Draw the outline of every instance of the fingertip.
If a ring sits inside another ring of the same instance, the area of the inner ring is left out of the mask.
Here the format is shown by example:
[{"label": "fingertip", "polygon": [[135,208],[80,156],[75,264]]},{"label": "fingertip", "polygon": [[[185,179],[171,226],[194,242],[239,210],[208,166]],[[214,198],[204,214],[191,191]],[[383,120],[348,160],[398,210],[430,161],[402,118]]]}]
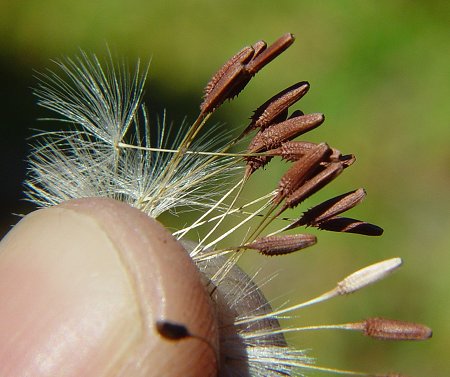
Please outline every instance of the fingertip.
[{"label": "fingertip", "polygon": [[[28,372],[35,376],[63,375],[68,376],[97,376],[105,373],[112,376],[184,375],[213,376],[217,371],[216,351],[210,345],[217,347],[217,328],[213,308],[199,273],[186,252],[164,227],[138,210],[113,200],[96,198],[70,201],[55,207],[37,211],[25,217],[0,244],[0,293],[6,309],[0,313],[0,328],[7,341],[0,344],[0,375],[19,375]],[[183,324],[194,336],[177,340],[165,338],[157,331],[156,322],[163,320]]]}]

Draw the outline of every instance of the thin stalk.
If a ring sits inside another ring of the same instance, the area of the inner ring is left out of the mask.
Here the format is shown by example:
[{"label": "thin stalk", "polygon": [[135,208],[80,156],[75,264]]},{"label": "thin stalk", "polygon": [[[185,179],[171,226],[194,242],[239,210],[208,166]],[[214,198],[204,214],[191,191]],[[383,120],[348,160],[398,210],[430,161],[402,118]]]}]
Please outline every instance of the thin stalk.
[{"label": "thin stalk", "polygon": [[246,218],[238,224],[224,233],[219,237],[205,246],[203,247],[205,248],[209,248],[213,246],[232,233],[237,229],[242,226],[256,216],[262,211],[270,204],[268,203],[267,203],[259,209],[254,213],[253,213]]},{"label": "thin stalk", "polygon": [[[227,214],[234,214],[238,212],[244,215],[249,215],[253,213],[251,212],[242,211],[242,209],[249,207],[259,202],[268,198],[274,194],[270,193],[265,195],[246,204],[232,210]],[[182,238],[177,236],[184,233],[186,229],[190,230],[221,218],[226,216],[224,215],[226,214],[222,214],[215,216],[207,220],[198,222],[194,227],[194,224],[193,224],[186,228],[181,229],[172,233],[175,237]],[[261,216],[263,215],[259,215],[257,216]],[[291,219],[287,219],[285,220],[289,220]]]},{"label": "thin stalk", "polygon": [[290,312],[309,306],[325,301],[334,297],[338,296],[339,294],[336,289],[327,292],[317,297],[302,303],[282,309],[261,315],[244,318],[235,322],[236,325],[245,324],[253,322],[264,319],[273,318],[286,313]]},{"label": "thin stalk", "polygon": [[[256,153],[239,153],[215,152],[199,151],[185,150],[183,154],[200,155],[210,156],[229,157],[238,157],[236,158],[253,157],[268,156],[268,154],[264,152]],[[178,153],[181,149],[171,149],[163,148],[149,147],[139,146],[120,142],[116,145],[120,148],[124,148],[142,150],[155,152],[168,153],[174,153],[172,154]]]}]

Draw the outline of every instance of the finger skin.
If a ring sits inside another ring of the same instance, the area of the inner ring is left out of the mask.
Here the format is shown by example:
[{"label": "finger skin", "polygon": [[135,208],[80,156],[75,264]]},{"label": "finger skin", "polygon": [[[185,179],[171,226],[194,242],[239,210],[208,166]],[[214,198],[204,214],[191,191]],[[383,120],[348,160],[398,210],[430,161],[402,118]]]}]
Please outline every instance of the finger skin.
[{"label": "finger skin", "polygon": [[[23,218],[0,243],[0,376],[96,376],[213,376],[217,374],[216,356],[218,340],[214,310],[197,269],[182,246],[157,222],[136,209],[114,200],[97,198],[70,201],[48,209],[39,210]],[[156,331],[155,324],[158,319],[184,324],[194,337],[178,340],[165,339]]]}]

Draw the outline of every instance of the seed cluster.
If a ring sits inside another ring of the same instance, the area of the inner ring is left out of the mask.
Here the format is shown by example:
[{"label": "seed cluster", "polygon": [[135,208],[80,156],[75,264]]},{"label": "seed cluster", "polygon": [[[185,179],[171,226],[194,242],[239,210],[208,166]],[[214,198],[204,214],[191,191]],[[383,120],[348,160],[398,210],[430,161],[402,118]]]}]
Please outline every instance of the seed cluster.
[{"label": "seed cluster", "polygon": [[[339,150],[324,143],[318,144],[294,139],[321,125],[325,119],[324,115],[319,113],[305,114],[298,109],[289,114],[290,107],[300,100],[310,89],[309,82],[301,81],[277,93],[256,109],[251,117],[251,122],[238,138],[241,139],[252,131],[256,131],[247,148],[244,182],[257,170],[264,167],[275,157],[279,157],[293,164],[280,178],[269,214],[279,208],[270,221],[279,216],[286,210],[297,206],[336,178],[356,160],[353,155],[343,155]],[[292,44],[294,40],[293,34],[285,34],[272,45],[266,48],[266,42],[260,41],[250,47],[245,47],[225,63],[207,84],[201,110],[202,114],[212,112],[226,100],[236,96],[245,86],[253,75]],[[337,216],[362,202],[366,191],[360,189],[349,193],[340,195],[314,207],[292,223],[286,230],[301,226],[312,226],[324,230],[373,236],[381,235],[383,230],[378,226],[359,220]],[[281,237],[270,239],[261,252],[268,255],[280,255],[279,249],[286,253],[295,249],[280,245],[287,241]],[[273,245],[273,252],[267,250],[268,245]],[[257,242],[264,242],[264,237]]]},{"label": "seed cluster", "polygon": [[[280,92],[267,101],[255,111],[250,124],[244,132],[244,135],[251,130],[260,129],[251,141],[248,148],[248,153],[262,153],[262,156],[251,156],[246,158],[247,164],[246,177],[267,164],[273,157],[278,156],[285,160],[293,163],[279,181],[276,195],[273,199],[273,203],[277,206],[284,201],[276,216],[278,216],[287,209],[295,207],[340,175],[344,169],[352,165],[355,160],[354,155],[342,155],[340,151],[323,143],[317,144],[304,141],[294,141],[292,140],[321,125],[324,121],[324,115],[317,113],[305,115],[301,112],[294,111],[288,119],[288,108],[304,96],[309,88],[309,84],[305,82],[300,82]],[[358,220],[336,216],[344,212],[358,204],[363,198],[361,191],[357,191],[357,198],[344,194],[316,206],[289,227],[291,229],[297,226],[313,226],[325,230],[356,233],[367,235],[382,235],[382,229],[377,226]]]},{"label": "seed cluster", "polygon": [[204,99],[200,107],[202,115],[204,115],[213,111],[221,105],[226,100],[238,95],[244,88],[254,75],[290,46],[294,41],[294,35],[287,33],[278,39],[278,40],[268,47],[264,41],[258,41],[252,46],[245,47],[225,63],[212,78],[207,85],[204,91]]},{"label": "seed cluster", "polygon": [[[266,206],[267,210],[256,229],[241,245],[224,251],[256,250],[265,256],[278,256],[304,249],[317,243],[316,236],[309,234],[279,234],[300,227],[315,227],[322,230],[345,233],[354,233],[369,236],[380,236],[384,230],[374,224],[340,215],[361,203],[366,198],[366,191],[361,188],[336,196],[314,206],[283,228],[267,236],[260,236],[264,229],[288,209],[294,208],[332,181],[355,162],[354,154],[343,154],[337,149],[324,142],[316,143],[296,139],[321,125],[326,118],[320,113],[304,114],[301,110],[290,110],[311,89],[308,82],[300,81],[272,96],[253,112],[250,123],[236,140],[236,142],[255,132],[242,156],[246,165],[242,186],[258,170],[262,169],[274,158],[278,157],[291,164],[282,175]],[[257,72],[289,47],[294,41],[293,34],[286,34],[268,47],[263,40],[244,48],[226,62],[212,78],[205,88],[200,117],[205,117],[216,110],[224,101],[238,95]],[[335,288],[303,303],[269,313],[236,320],[235,325],[251,324],[261,320],[278,318],[283,314],[339,296],[351,294],[386,277],[402,265],[401,258],[394,258],[367,266],[349,275],[338,283]],[[341,325],[312,326],[311,328],[336,328],[361,331],[369,337],[386,340],[422,340],[431,337],[432,333],[428,327],[418,324],[375,317],[364,321]],[[260,336],[288,332],[296,329],[272,330],[261,332]],[[397,373],[375,375],[381,377],[402,377]],[[356,375],[365,375],[351,372]]]}]

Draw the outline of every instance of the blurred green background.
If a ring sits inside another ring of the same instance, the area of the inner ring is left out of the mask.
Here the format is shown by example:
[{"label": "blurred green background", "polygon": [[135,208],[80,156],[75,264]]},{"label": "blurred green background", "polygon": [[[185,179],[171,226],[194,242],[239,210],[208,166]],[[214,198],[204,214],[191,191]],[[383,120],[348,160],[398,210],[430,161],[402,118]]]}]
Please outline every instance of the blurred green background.
[{"label": "blurred green background", "polygon": [[[166,107],[169,119],[178,122],[186,116],[192,121],[196,116],[203,86],[216,69],[242,46],[263,39],[270,42],[289,30],[297,36],[296,43],[282,56],[259,73],[237,100],[224,106],[214,119],[236,128],[243,127],[254,109],[275,93],[297,81],[308,80],[312,88],[300,105],[305,112],[325,112],[326,124],[305,138],[314,141],[326,141],[344,152],[357,154],[358,161],[351,169],[310,203],[362,186],[368,191],[368,199],[350,214],[384,226],[385,236],[375,239],[343,234],[321,233],[318,246],[302,254],[264,260],[252,255],[243,261],[247,270],[254,271],[263,263],[263,275],[282,270],[278,277],[264,287],[267,297],[280,305],[286,298],[297,303],[330,288],[345,275],[365,265],[388,257],[403,256],[405,264],[402,270],[387,280],[354,295],[304,310],[300,314],[297,324],[340,323],[376,315],[423,322],[434,328],[434,339],[421,343],[384,343],[368,339],[357,334],[326,331],[290,336],[290,342],[311,350],[322,365],[371,371],[399,370],[410,376],[445,377],[450,375],[450,199],[449,95],[450,91],[450,10],[448,1],[257,1],[186,1],[100,0],[96,1],[2,0],[0,6],[0,108],[1,119],[0,158],[2,234],[18,219],[10,213],[25,213],[33,209],[22,200],[21,187],[25,172],[26,140],[32,133],[31,128],[44,128],[45,124],[35,121],[45,113],[36,107],[30,88],[36,84],[33,70],[42,71],[51,65],[50,59],[75,54],[79,48],[103,54],[107,43],[116,54],[126,56],[131,63],[137,58],[152,59],[147,92],[148,105],[153,114],[161,114]],[[275,184],[285,166],[274,164],[269,174],[255,176],[247,193],[262,194],[264,188]]]}]

